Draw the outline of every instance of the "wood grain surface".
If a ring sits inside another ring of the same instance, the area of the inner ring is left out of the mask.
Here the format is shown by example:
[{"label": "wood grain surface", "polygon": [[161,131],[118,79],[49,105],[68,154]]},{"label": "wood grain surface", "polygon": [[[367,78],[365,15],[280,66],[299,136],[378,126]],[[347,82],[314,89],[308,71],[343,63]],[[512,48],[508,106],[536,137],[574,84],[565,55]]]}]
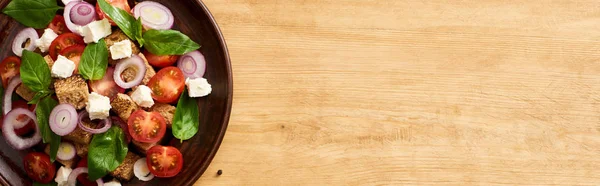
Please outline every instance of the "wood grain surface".
[{"label": "wood grain surface", "polygon": [[[582,0],[470,0],[204,0],[220,25],[228,44],[234,72],[234,98],[231,119],[225,138],[212,164],[196,185],[600,185],[600,1]],[[224,171],[220,177],[215,173],[219,170]]]}]

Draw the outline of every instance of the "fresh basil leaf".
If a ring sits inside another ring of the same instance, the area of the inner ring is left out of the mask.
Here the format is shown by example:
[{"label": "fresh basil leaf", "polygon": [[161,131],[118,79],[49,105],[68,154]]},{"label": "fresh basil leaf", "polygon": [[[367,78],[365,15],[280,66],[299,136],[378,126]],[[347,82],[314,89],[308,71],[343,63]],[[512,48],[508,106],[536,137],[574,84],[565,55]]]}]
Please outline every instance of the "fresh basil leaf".
[{"label": "fresh basil leaf", "polygon": [[120,127],[112,126],[107,132],[99,134],[95,134],[89,146],[88,157],[88,178],[91,180],[96,180],[104,176],[110,172],[116,169],[124,160],[127,154],[128,149],[124,134]]},{"label": "fresh basil leaf", "polygon": [[146,49],[151,53],[157,55],[182,55],[200,48],[200,45],[193,41],[189,37],[182,33],[178,31],[172,30],[154,30],[153,29],[146,31],[143,35],[143,39],[145,43]]},{"label": "fresh basil leaf", "polygon": [[44,28],[50,23],[55,16],[57,10],[62,9],[62,7],[59,7],[56,0],[12,0],[2,11],[3,13],[8,15],[16,20],[22,24],[26,26],[35,28],[39,29]]},{"label": "fresh basil leaf", "polygon": [[135,40],[137,40],[140,46],[140,48],[143,47],[145,42],[143,38],[143,26],[141,21],[141,17],[137,19],[136,24],[137,30],[136,28]]},{"label": "fresh basil leaf", "polygon": [[55,182],[53,181],[50,183],[44,183],[46,184],[42,183],[35,182],[34,181],[33,186],[57,186],[59,185]]},{"label": "fresh basil leaf", "polygon": [[117,25],[130,39],[135,40],[142,37],[141,35],[142,31],[141,27],[133,16],[126,11],[119,8],[113,6],[106,2],[106,0],[97,0],[98,3],[102,11],[112,19]]},{"label": "fresh basil leaf", "polygon": [[54,93],[53,91],[45,90],[37,92],[36,93],[32,99],[32,100],[27,103],[29,104],[37,104],[41,99]]},{"label": "fresh basil leaf", "polygon": [[38,123],[38,127],[42,135],[43,143],[50,143],[50,157],[52,162],[55,161],[58,150],[59,145],[61,141],[61,137],[53,132],[52,131],[49,125],[49,117],[51,112],[59,103],[50,96],[47,96],[42,99],[38,103],[35,111]]},{"label": "fresh basil leaf", "polygon": [[184,89],[183,93],[182,93],[178,102],[175,114],[173,119],[172,130],[173,135],[178,139],[183,140],[187,140],[191,138],[198,132],[199,118],[199,111],[197,101],[193,98],[189,97],[186,89]]},{"label": "fresh basil leaf", "polygon": [[51,81],[51,73],[49,68],[43,57],[41,55],[31,51],[23,50],[22,60],[20,70],[20,76],[23,83],[33,91],[37,92],[41,91],[45,91],[49,88]]},{"label": "fresh basil leaf", "polygon": [[92,80],[98,80],[102,79],[106,72],[108,65],[108,50],[105,42],[103,38],[96,43],[91,43],[86,46],[82,55],[81,60],[79,66],[79,72],[85,79]]}]

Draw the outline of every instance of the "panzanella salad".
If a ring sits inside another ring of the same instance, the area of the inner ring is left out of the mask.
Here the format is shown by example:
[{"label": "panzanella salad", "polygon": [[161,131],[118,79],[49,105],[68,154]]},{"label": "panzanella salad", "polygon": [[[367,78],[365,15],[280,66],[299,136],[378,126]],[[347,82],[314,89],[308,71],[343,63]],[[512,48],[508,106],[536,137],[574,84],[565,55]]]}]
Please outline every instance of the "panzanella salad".
[{"label": "panzanella salad", "polygon": [[13,0],[1,11],[28,27],[15,36],[12,43],[13,56],[6,57],[0,64],[1,92],[3,96],[1,128],[4,139],[15,149],[29,152],[23,160],[26,173],[36,184],[75,185],[119,185],[136,177],[145,182],[157,177],[174,177],[181,171],[184,161],[179,149],[171,146],[161,146],[174,137],[181,141],[190,139],[198,132],[199,114],[196,98],[206,96],[211,93],[211,85],[203,78],[206,66],[204,56],[198,51],[200,45],[181,32],[173,30],[174,17],[168,7],[153,1],[145,1],[135,4],[132,9],[126,0],[99,0],[92,5],[89,1],[75,0]]}]

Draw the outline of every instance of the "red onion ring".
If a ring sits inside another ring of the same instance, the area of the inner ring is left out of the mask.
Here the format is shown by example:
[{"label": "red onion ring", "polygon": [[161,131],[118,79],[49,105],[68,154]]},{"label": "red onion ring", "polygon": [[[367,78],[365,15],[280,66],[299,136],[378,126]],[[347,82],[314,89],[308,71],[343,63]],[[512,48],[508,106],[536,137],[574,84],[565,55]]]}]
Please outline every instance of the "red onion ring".
[{"label": "red onion ring", "polygon": [[50,114],[50,120],[49,118],[50,126],[51,130],[58,135],[64,136],[72,132],[78,125],[78,114],[73,106],[69,104],[60,104],[54,108]]},{"label": "red onion ring", "polygon": [[[135,18],[140,18],[141,16],[141,21],[144,26],[153,29],[160,30],[164,30],[171,29],[173,25],[174,21],[174,17],[170,9],[159,3],[151,1],[144,1],[137,4],[133,9],[133,13]],[[154,16],[150,15],[147,15],[148,11],[154,14],[159,14],[158,19]]]},{"label": "red onion ring", "polygon": [[76,24],[72,22],[71,18],[70,13],[73,7],[83,0],[78,0],[80,1],[73,1],[67,4],[65,7],[64,11],[63,16],[65,20],[65,24],[70,31],[79,35],[81,35],[78,28],[82,26],[76,25]]},{"label": "red onion ring", "polygon": [[22,82],[22,81],[19,75],[12,77],[11,79],[4,94],[4,98],[3,102],[4,102],[3,106],[3,110],[5,115],[9,113],[7,112],[10,112],[12,108],[12,97],[13,93],[17,86],[21,84]]},{"label": "red onion ring", "polygon": [[178,59],[177,66],[184,74],[185,77],[191,79],[203,77],[204,74],[206,69],[206,64],[205,57],[198,51],[192,51],[182,56]]},{"label": "red onion ring", "polygon": [[[75,169],[69,174],[67,182],[67,185],[71,186],[75,186],[77,183],[77,177],[81,174],[88,173],[88,168],[86,167],[80,167]],[[104,182],[103,183],[102,178],[100,178],[96,180],[96,182],[98,185],[99,186],[103,186]]]},{"label": "red onion ring", "polygon": [[104,123],[104,125],[103,127],[99,129],[95,129],[85,126],[83,123],[84,118],[88,118],[89,114],[87,111],[84,110],[79,113],[79,119],[78,126],[83,130],[90,133],[95,134],[103,133],[107,131],[112,125],[110,118],[103,119],[100,124]]},{"label": "red onion ring", "polygon": [[[68,142],[61,142],[59,146],[59,149],[57,153],[57,159],[61,160],[65,160],[65,161],[73,159],[76,155],[76,149],[74,145],[72,143]],[[70,151],[68,152],[65,151],[64,148],[70,148]]]},{"label": "red onion ring", "polygon": [[[39,143],[42,139],[37,122],[36,115],[27,109],[21,108],[15,108],[8,113],[4,118],[2,128],[2,133],[8,144],[9,144],[14,148],[20,150],[26,149],[31,147]],[[35,124],[35,132],[33,136],[29,138],[25,139],[17,135],[14,130],[15,130],[14,121],[21,115],[25,115],[33,120]]]},{"label": "red onion ring", "polygon": [[[141,83],[145,75],[146,71],[147,70],[144,62],[142,58],[137,55],[132,55],[132,57],[123,59],[115,66],[115,70],[113,76],[113,78],[116,84],[120,87],[126,89],[128,89],[138,85]],[[121,75],[123,71],[131,67],[135,68],[137,69],[137,73],[135,77],[132,81],[126,82],[122,79]]]},{"label": "red onion ring", "polygon": [[97,19],[97,16],[96,11],[94,6],[87,2],[83,1],[79,2],[72,7],[69,13],[69,19],[75,24],[80,26],[84,26],[93,21]]},{"label": "red onion ring", "polygon": [[[25,48],[25,50],[34,51],[36,47],[36,40],[40,39],[39,38],[39,35],[38,35],[36,30],[32,28],[26,28],[22,30],[15,36],[15,38],[12,44],[12,50],[17,56],[21,57],[22,56],[22,52]],[[21,46],[25,43],[26,43],[27,39],[29,39],[29,45],[24,48]]]}]

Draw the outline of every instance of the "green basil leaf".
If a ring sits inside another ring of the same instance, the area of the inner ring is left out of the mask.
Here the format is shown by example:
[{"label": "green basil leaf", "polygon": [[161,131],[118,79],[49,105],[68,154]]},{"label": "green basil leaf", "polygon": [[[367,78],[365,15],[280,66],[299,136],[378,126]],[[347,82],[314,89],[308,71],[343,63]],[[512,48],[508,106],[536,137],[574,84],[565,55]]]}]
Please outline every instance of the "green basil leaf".
[{"label": "green basil leaf", "polygon": [[85,79],[92,80],[98,80],[102,79],[106,72],[108,65],[108,50],[105,42],[103,38],[96,43],[91,43],[86,46],[82,55],[81,60],[79,66],[79,72]]},{"label": "green basil leaf", "polygon": [[26,26],[36,28],[38,29],[45,28],[52,20],[55,16],[57,11],[63,7],[59,7],[56,0],[12,0],[2,11],[3,13],[8,15],[16,20],[22,24]]},{"label": "green basil leaf", "polygon": [[178,102],[175,114],[173,119],[172,130],[173,135],[178,139],[183,140],[187,140],[194,136],[198,132],[199,118],[199,111],[197,101],[193,98],[189,97],[188,94],[187,89],[184,89],[183,93],[182,93]]},{"label": "green basil leaf", "polygon": [[53,181],[50,183],[45,183],[47,184],[35,182],[34,181],[33,186],[55,186],[59,185],[55,182]]},{"label": "green basil leaf", "polygon": [[107,132],[99,134],[95,134],[89,146],[88,157],[88,170],[89,168],[88,177],[91,180],[96,180],[104,176],[110,172],[116,169],[124,160],[127,154],[128,150],[127,144],[125,141],[125,137],[123,131],[118,126],[112,126]]},{"label": "green basil leaf", "polygon": [[31,51],[23,50],[23,54],[21,60],[22,60],[20,70],[20,75],[23,83],[33,91],[37,92],[40,91],[45,91],[49,88],[51,81],[51,73],[49,68],[43,57],[41,55]]},{"label": "green basil leaf", "polygon": [[49,117],[51,112],[59,103],[50,96],[47,96],[41,99],[37,105],[36,112],[35,110],[38,123],[38,127],[42,135],[43,143],[50,143],[50,155],[52,163],[56,158],[56,153],[57,155],[59,145],[61,141],[61,136],[56,134],[50,129],[49,122]]},{"label": "green basil leaf", "polygon": [[53,91],[45,90],[41,91],[40,91],[35,94],[31,101],[28,102],[28,104],[37,104],[41,99],[54,93]]},{"label": "green basil leaf", "polygon": [[137,40],[140,46],[140,48],[143,47],[145,42],[143,38],[143,26],[141,21],[141,17],[137,19],[136,24],[137,30],[136,28],[135,40]]},{"label": "green basil leaf", "polygon": [[193,41],[189,37],[182,33],[178,31],[172,30],[151,30],[146,31],[143,35],[143,39],[145,43],[146,49],[151,53],[157,55],[182,55],[200,48],[200,45]]},{"label": "green basil leaf", "polygon": [[136,19],[130,14],[126,11],[119,8],[113,6],[106,2],[106,0],[97,0],[98,3],[102,11],[112,19],[117,25],[130,39],[135,40],[141,38],[142,28],[137,23]]}]

